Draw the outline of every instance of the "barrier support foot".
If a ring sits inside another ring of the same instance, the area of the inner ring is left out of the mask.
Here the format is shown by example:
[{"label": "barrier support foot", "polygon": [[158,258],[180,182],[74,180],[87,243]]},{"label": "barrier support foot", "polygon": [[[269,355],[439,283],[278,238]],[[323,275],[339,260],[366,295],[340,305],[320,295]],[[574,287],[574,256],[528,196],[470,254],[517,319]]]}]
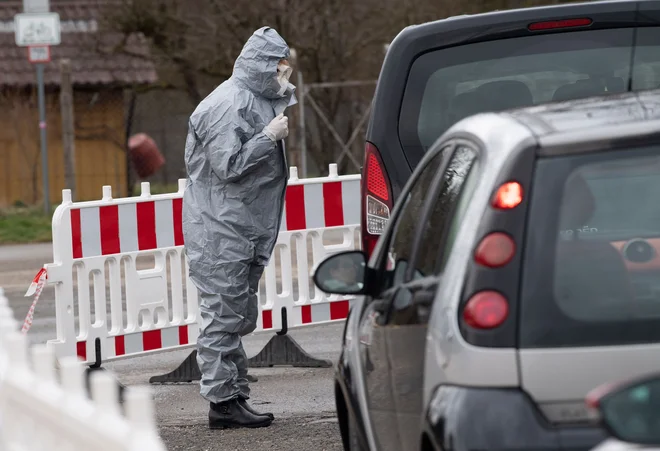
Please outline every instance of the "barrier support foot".
[{"label": "barrier support foot", "polygon": [[[189,383],[195,381],[199,381],[201,378],[201,374],[196,359],[197,352],[193,351],[176,369],[171,372],[162,375],[152,376],[149,380],[150,385],[151,384],[182,383]],[[249,382],[258,382],[257,378],[248,374],[247,378]]]},{"label": "barrier support foot", "polygon": [[287,335],[288,329],[287,311],[285,307],[281,307],[282,329],[273,336],[262,350],[256,355],[248,360],[249,367],[272,367],[276,365],[313,368],[325,368],[333,366],[330,360],[318,359],[309,354],[289,335]]},{"label": "barrier support foot", "polygon": [[255,356],[248,360],[249,367],[271,367],[277,365],[287,365],[295,367],[322,368],[332,367],[332,362],[328,360],[318,359],[309,354],[289,335],[282,335],[278,334],[273,336],[262,350]]}]

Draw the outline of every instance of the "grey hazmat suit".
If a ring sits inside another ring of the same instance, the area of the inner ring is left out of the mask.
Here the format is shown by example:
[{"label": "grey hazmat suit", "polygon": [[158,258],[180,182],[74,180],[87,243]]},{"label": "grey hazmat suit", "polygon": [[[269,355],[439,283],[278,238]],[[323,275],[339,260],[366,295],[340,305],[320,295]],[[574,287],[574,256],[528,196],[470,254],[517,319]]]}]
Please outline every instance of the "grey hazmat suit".
[{"label": "grey hazmat suit", "polygon": [[282,141],[274,142],[262,130],[289,105],[295,103],[294,86],[289,83],[284,94],[277,79],[277,67],[280,60],[289,58],[289,46],[273,28],[263,27],[255,32],[246,43],[235,63],[232,76],[201,102],[190,117],[185,153],[185,160],[188,177],[183,202],[183,232],[190,277],[200,292],[200,333],[197,343],[197,361],[201,372],[200,391],[202,396],[214,404],[241,397],[248,399],[247,359],[240,337],[255,331],[258,312],[257,288],[264,268],[271,256],[280,226],[287,180],[287,165]]}]

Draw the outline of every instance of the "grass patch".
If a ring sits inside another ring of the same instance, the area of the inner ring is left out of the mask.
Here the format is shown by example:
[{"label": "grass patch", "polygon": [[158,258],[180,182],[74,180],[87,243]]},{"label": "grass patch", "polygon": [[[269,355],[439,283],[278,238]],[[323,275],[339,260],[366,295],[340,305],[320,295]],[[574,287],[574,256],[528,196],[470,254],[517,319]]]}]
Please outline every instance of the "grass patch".
[{"label": "grass patch", "polygon": [[18,244],[40,242],[48,242],[52,240],[51,217],[45,215],[42,209],[37,207],[11,207],[13,208],[0,209],[0,244]]}]

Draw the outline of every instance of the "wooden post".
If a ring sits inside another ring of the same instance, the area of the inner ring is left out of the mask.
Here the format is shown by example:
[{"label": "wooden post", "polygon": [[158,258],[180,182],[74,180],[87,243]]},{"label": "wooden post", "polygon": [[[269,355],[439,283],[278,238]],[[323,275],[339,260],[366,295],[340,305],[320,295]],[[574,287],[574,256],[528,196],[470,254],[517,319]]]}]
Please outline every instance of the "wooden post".
[{"label": "wooden post", "polygon": [[76,167],[75,160],[75,141],[74,118],[73,93],[71,74],[71,62],[67,59],[61,59],[60,64],[61,81],[60,88],[60,100],[62,123],[62,134],[64,161],[65,181],[66,188],[71,190],[73,200],[75,200],[76,184],[76,178],[75,171]]}]

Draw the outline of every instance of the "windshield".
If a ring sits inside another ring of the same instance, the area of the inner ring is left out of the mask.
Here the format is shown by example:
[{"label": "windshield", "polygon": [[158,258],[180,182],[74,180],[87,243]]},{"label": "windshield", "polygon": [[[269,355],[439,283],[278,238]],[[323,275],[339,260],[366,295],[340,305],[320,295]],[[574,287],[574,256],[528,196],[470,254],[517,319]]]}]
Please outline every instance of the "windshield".
[{"label": "windshield", "polygon": [[546,159],[538,161],[534,177],[524,259],[521,301],[520,347],[600,346],[606,345],[660,341],[660,204],[657,200],[660,193],[660,147]]},{"label": "windshield", "polygon": [[451,125],[468,116],[485,111],[495,111],[544,103],[633,90],[654,89],[660,87],[660,31],[655,27],[635,29],[630,28],[571,32],[497,40],[448,48],[427,53],[416,59],[411,68],[401,110],[399,135],[405,151],[415,162]]}]

